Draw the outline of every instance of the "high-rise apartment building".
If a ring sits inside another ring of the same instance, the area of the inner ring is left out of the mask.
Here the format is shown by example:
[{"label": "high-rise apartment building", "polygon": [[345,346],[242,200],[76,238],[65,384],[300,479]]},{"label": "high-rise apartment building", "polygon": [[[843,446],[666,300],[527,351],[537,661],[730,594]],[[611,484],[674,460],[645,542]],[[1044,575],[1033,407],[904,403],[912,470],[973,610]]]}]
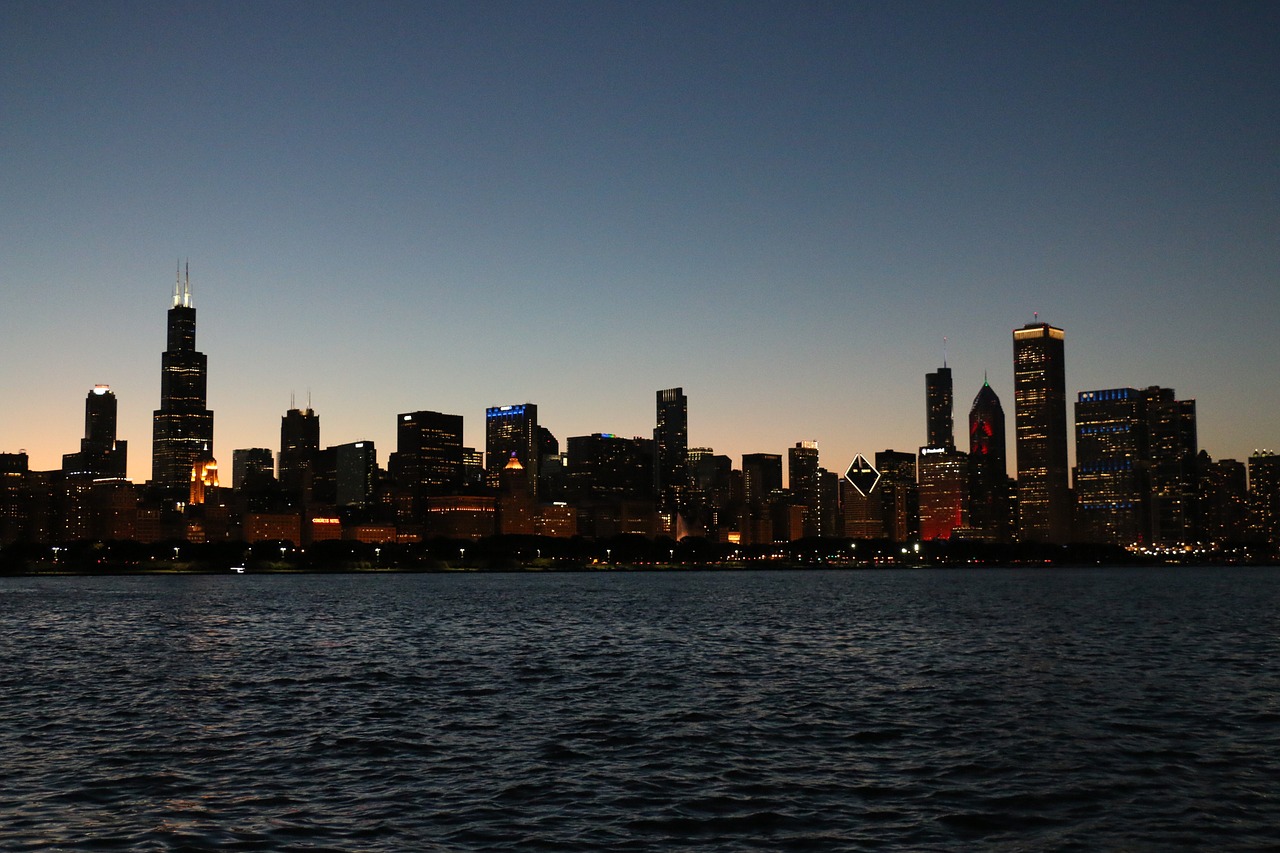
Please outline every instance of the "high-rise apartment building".
[{"label": "high-rise apartment building", "polygon": [[213,412],[206,408],[207,362],[206,355],[196,350],[196,316],[188,273],[185,278],[180,276],[173,293],[173,303],[168,312],[166,351],[162,355],[162,366],[160,407],[153,416],[152,483],[167,499],[184,501],[189,492],[193,468],[196,463],[210,457],[213,451]]},{"label": "high-rise apartment building", "polygon": [[78,453],[64,454],[62,472],[69,476],[86,476],[100,479],[107,478],[125,478],[127,474],[127,442],[116,440],[117,400],[108,385],[97,385],[87,394],[85,406],[85,431]]},{"label": "high-rise apartment building", "polygon": [[1068,480],[1068,469],[1064,331],[1045,323],[1036,322],[1013,331],[1017,476],[1019,507],[1019,538],[1024,541],[1066,543],[1071,537],[1072,504]]},{"label": "high-rise apartment building", "polygon": [[656,391],[656,426],[654,432],[655,462],[655,488],[660,512],[672,515],[687,511],[689,485],[687,399],[680,387]]},{"label": "high-rise apartment building", "polygon": [[926,374],[926,413],[927,421],[926,446],[950,448],[954,446],[953,410],[953,382],[950,368],[944,365],[935,372]]},{"label": "high-rise apartment building", "polygon": [[999,542],[1007,541],[1011,535],[1009,489],[1006,454],[1005,416],[1000,400],[985,380],[984,385],[975,397],[969,415],[969,501],[968,526],[978,537]]},{"label": "high-rise apartment building", "polygon": [[537,421],[537,408],[535,404],[527,403],[520,405],[509,405],[486,408],[486,433],[485,462],[486,478],[490,487],[499,487],[502,476],[511,477],[511,473],[507,471],[510,460],[514,457],[520,461],[520,470],[528,481],[530,494],[535,494],[541,463],[540,431]]}]

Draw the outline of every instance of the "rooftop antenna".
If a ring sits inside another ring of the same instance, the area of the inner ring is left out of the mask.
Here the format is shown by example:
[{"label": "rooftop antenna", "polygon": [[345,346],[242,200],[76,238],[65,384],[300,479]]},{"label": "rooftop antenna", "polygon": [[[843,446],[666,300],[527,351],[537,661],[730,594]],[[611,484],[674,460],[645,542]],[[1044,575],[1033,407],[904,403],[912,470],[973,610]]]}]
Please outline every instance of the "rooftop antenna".
[{"label": "rooftop antenna", "polygon": [[1038,323],[1038,311],[1034,312],[1033,313],[1033,321],[1037,323]]},{"label": "rooftop antenna", "polygon": [[945,335],[943,338],[943,349],[942,353],[943,357],[943,367],[945,368],[947,365],[947,338]]},{"label": "rooftop antenna", "polygon": [[290,401],[290,410],[296,409],[296,392],[291,390]]},{"label": "rooftop antenna", "polygon": [[175,285],[173,293],[173,307],[179,307],[181,304],[181,258],[177,258],[176,262],[175,281]]},{"label": "rooftop antenna", "polygon": [[185,264],[184,274],[185,278],[183,292],[183,307],[192,308],[192,301],[189,277],[189,258]]}]

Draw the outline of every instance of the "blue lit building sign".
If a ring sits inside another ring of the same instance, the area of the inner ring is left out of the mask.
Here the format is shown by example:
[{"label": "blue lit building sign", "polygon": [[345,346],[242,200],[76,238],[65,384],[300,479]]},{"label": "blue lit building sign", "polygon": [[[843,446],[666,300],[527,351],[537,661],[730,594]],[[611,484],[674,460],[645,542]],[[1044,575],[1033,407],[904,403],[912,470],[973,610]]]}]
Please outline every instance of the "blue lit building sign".
[{"label": "blue lit building sign", "polygon": [[522,416],[525,414],[526,409],[525,405],[490,407],[486,409],[486,418]]}]

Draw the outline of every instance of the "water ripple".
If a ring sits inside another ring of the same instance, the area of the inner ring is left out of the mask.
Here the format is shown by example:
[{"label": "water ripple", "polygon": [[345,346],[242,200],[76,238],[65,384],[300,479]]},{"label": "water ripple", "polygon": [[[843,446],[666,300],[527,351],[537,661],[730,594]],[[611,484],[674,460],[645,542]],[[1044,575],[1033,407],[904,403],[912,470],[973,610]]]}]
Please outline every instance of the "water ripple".
[{"label": "water ripple", "polygon": [[728,850],[1253,850],[1280,849],[1280,673],[1280,571],[1184,569],[1152,573],[1133,570],[456,576],[286,576],[0,579],[0,815],[0,847],[11,850]]}]

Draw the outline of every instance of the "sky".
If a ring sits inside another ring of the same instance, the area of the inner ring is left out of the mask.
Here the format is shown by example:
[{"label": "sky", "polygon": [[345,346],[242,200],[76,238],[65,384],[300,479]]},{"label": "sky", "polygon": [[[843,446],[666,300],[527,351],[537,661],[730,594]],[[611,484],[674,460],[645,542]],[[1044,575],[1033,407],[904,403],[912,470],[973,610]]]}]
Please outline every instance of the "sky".
[{"label": "sky", "polygon": [[1065,329],[1067,392],[1160,384],[1197,401],[1200,446],[1216,458],[1245,458],[1258,447],[1280,449],[1280,3],[841,2],[96,3],[6,1],[0,13],[0,452],[28,451],[33,470],[55,469],[82,437],[85,393],[99,382],[113,387],[133,480],[150,478],[151,413],[159,404],[160,360],[177,262],[189,263],[219,460],[229,469],[233,448],[278,447],[280,418],[293,401],[318,412],[323,446],[373,439],[385,466],[399,413],[427,409],[464,415],[466,443],[483,449],[485,407],[534,401],[542,423],[560,439],[597,432],[651,436],[657,389],[682,386],[689,399],[689,443],[739,457],[818,440],[823,467],[843,472],[855,453],[918,449],[925,437],[924,375],[946,362],[955,377],[957,441],[964,448],[968,408],[986,377],[1004,404],[1013,463],[1012,330],[1037,318]]}]

